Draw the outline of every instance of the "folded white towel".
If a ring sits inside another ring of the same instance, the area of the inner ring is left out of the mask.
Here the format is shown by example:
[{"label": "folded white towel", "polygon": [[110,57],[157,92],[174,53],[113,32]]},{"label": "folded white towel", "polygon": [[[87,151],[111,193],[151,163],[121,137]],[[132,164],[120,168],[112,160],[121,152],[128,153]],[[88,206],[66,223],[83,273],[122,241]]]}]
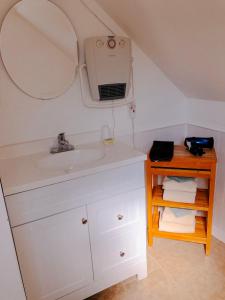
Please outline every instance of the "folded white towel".
[{"label": "folded white towel", "polygon": [[192,210],[184,209],[180,209],[165,207],[163,211],[161,212],[160,217],[162,222],[173,223],[178,225],[180,225],[178,224],[187,226],[189,225],[193,225],[194,222],[195,224],[195,219],[196,211]]},{"label": "folded white towel", "polygon": [[159,231],[173,232],[176,233],[194,233],[195,231],[195,218],[192,223],[188,224],[181,224],[173,222],[167,222],[163,220],[163,214],[164,213],[160,214],[159,225]]},{"label": "folded white towel", "polygon": [[196,192],[197,188],[197,183],[195,178],[191,179],[187,181],[182,182],[182,181],[180,182],[174,179],[167,177],[165,177],[163,181],[163,189],[172,190],[182,191],[191,192]]},{"label": "folded white towel", "polygon": [[196,192],[188,192],[184,191],[170,190],[164,189],[163,196],[163,200],[178,202],[191,203],[195,203]]},{"label": "folded white towel", "polygon": [[160,219],[159,224],[159,231],[171,232],[178,233],[194,233],[195,231],[195,223],[194,223],[191,225],[184,225],[168,222],[162,222]]}]

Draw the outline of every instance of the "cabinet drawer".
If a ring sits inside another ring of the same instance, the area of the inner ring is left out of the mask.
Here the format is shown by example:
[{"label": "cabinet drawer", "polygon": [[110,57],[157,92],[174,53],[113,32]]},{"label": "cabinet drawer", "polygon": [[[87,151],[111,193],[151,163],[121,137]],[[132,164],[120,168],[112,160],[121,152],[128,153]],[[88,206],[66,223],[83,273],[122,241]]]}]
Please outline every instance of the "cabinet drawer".
[{"label": "cabinet drawer", "polygon": [[110,235],[100,242],[95,242],[92,246],[92,255],[94,271],[94,276],[95,280],[101,277],[110,272],[117,271],[118,273],[118,268],[120,268],[126,264],[130,264],[136,258],[140,256],[141,252],[140,238],[138,234],[138,230],[133,230],[133,229],[121,235],[120,232],[112,237]]},{"label": "cabinet drawer", "polygon": [[141,208],[141,204],[145,198],[145,193],[144,189],[138,189],[130,192],[121,194],[104,201],[99,201],[93,204],[88,205],[88,209],[89,223],[92,236],[94,240],[101,240],[107,235],[112,232],[116,230],[120,230],[126,227],[138,222],[140,218]]}]

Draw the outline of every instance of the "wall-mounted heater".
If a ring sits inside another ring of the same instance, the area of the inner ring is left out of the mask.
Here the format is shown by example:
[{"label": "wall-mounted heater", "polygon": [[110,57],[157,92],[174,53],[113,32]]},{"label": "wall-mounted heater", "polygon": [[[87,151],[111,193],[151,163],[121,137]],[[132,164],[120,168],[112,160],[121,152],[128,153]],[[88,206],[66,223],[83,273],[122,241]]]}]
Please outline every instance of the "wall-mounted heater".
[{"label": "wall-mounted heater", "polygon": [[134,100],[132,99],[127,99],[132,81],[132,67],[131,44],[130,38],[118,36],[102,36],[100,37],[93,37],[85,40],[85,51],[86,65],[91,93],[92,99],[97,102],[105,103],[112,101],[116,103],[121,101],[125,104]]}]

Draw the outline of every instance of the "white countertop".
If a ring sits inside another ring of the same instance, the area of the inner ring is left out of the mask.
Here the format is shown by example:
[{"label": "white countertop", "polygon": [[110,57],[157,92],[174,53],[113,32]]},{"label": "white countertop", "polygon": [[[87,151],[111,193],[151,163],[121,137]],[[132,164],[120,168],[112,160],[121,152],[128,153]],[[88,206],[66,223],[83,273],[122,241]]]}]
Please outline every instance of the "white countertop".
[{"label": "white countertop", "polygon": [[80,148],[93,148],[104,147],[104,158],[81,165],[74,166],[73,169],[65,171],[63,170],[55,170],[41,167],[37,162],[50,155],[58,155],[56,154],[50,154],[47,152],[43,152],[19,157],[4,159],[0,159],[0,174],[5,196],[53,184],[65,181],[110,169],[120,167],[137,162],[146,160],[146,154],[140,152],[126,145],[119,142],[114,143],[116,144],[108,145],[103,145],[103,143],[95,143],[83,145]]}]

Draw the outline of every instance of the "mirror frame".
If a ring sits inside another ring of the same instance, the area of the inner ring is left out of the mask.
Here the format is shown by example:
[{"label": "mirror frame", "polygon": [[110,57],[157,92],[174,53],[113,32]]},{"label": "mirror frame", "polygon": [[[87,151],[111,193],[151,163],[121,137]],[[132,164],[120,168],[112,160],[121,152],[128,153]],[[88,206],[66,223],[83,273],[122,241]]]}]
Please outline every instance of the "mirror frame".
[{"label": "mirror frame", "polygon": [[[20,0],[13,5],[8,9],[3,18],[0,28],[0,54],[1,58],[4,68],[10,79],[13,83],[21,92],[30,97],[34,99],[41,100],[53,100],[61,96],[69,90],[73,84],[77,76],[80,58],[79,51],[78,40],[77,36],[76,31],[70,19],[64,11],[58,6],[50,1],[46,0],[38,0],[39,1],[47,2],[49,4],[60,11],[61,14],[64,15],[70,25],[76,39],[74,41],[74,66],[73,79],[66,85],[64,87],[61,92],[56,94],[52,96],[45,97],[33,95],[33,94],[28,92],[20,86],[10,73],[7,68],[7,64],[4,59],[2,53],[1,38],[2,40],[2,29],[4,25],[4,23],[7,18],[7,17],[14,8],[21,3],[28,0]],[[36,0],[29,0],[30,1],[38,1]]]}]

